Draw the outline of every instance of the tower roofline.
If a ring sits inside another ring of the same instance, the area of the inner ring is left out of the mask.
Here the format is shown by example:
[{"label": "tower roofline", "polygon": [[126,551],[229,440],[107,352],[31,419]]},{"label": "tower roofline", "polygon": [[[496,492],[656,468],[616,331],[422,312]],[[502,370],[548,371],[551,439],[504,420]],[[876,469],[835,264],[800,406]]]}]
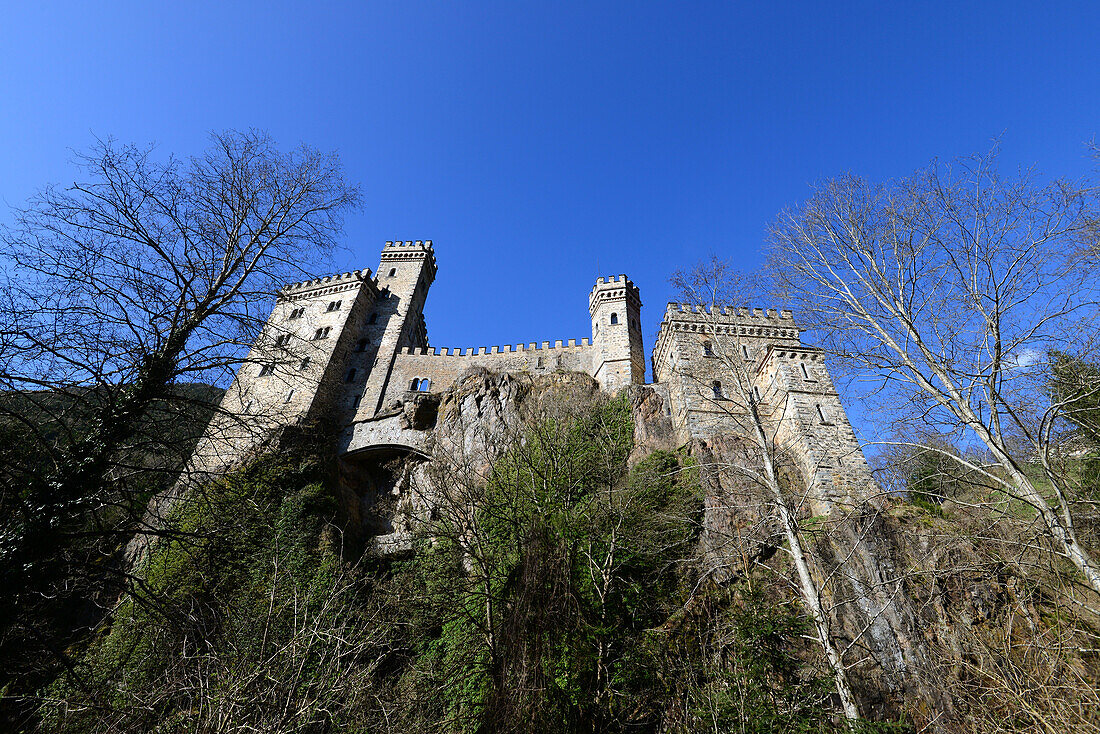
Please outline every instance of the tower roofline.
[{"label": "tower roofline", "polygon": [[599,277],[592,289],[589,298],[590,313],[594,314],[595,310],[602,301],[625,299],[629,304],[638,308],[642,305],[640,299],[639,288],[623,273],[617,276]]}]

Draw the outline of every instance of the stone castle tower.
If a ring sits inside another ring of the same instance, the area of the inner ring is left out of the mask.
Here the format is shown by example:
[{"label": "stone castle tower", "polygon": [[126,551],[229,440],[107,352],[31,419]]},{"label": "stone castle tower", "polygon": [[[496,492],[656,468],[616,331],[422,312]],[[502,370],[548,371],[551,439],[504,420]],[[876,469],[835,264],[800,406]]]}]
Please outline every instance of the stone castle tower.
[{"label": "stone castle tower", "polygon": [[[341,428],[340,450],[347,454],[378,448],[425,453],[424,432],[407,429],[397,418],[403,406],[428,394],[445,391],[472,367],[507,373],[586,372],[607,392],[645,383],[646,363],[643,346],[640,291],[625,275],[598,279],[588,297],[592,338],[459,349],[430,347],[423,309],[438,268],[431,240],[386,242],[376,274],[366,269],[288,285],[279,292],[270,318],[223,399],[221,416],[212,422],[192,461],[192,469],[214,472],[241,460],[281,427],[324,419]],[[730,370],[741,371],[751,383],[751,398],[776,427],[777,434],[810,483],[819,508],[873,491],[873,480],[818,350],[802,345],[791,312],[755,309],[708,310],[703,307],[668,304],[652,355],[653,387],[665,397],[680,442],[740,431],[745,408],[729,381]]]}]

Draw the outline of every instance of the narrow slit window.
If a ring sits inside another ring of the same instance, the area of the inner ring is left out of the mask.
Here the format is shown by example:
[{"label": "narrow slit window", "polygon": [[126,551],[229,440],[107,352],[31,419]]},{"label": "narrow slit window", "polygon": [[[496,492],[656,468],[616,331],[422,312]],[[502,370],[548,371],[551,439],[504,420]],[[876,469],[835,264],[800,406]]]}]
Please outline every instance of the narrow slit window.
[{"label": "narrow slit window", "polygon": [[748,359],[749,357],[749,351],[746,345],[741,345],[742,354],[744,359]]},{"label": "narrow slit window", "polygon": [[357,394],[354,398],[352,405],[353,409],[357,409],[360,405],[362,398],[362,394]]},{"label": "narrow slit window", "polygon": [[294,395],[295,391],[294,389],[290,389],[285,396],[284,403],[290,403]]},{"label": "narrow slit window", "polygon": [[346,382],[353,382],[355,378],[357,372],[357,368],[351,368],[348,372],[346,376]]},{"label": "narrow slit window", "polygon": [[826,425],[830,423],[827,419],[823,410],[821,404],[816,404],[815,407],[821,423]]},{"label": "narrow slit window", "polygon": [[247,414],[251,412],[252,404],[253,406],[253,401],[250,400],[245,404],[243,408],[243,412]]},{"label": "narrow slit window", "polygon": [[720,399],[723,397],[722,386],[719,381],[712,381],[712,391],[714,399]]},{"label": "narrow slit window", "polygon": [[806,381],[811,379],[808,372],[807,368],[804,362],[800,362],[800,366],[803,377]]}]

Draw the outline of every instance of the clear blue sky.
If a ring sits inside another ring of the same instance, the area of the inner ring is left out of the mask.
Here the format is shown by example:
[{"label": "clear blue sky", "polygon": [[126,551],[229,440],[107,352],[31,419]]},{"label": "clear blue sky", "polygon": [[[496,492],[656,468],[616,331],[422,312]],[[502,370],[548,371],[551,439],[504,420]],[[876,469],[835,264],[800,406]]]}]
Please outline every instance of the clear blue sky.
[{"label": "clear blue sky", "polygon": [[365,208],[349,220],[346,247],[335,268],[377,267],[377,252],[386,239],[434,239],[441,268],[426,310],[434,346],[476,346],[588,336],[587,295],[597,274],[628,273],[642,289],[647,350],[670,292],[667,275],[714,252],[750,267],[758,265],[765,229],[780,208],[804,198],[809,182],[848,171],[878,179],[904,175],[936,156],[950,157],[984,149],[1004,132],[1004,163],[1036,163],[1050,175],[1079,175],[1090,169],[1083,144],[1100,132],[1100,3],[945,2],[789,3],[778,2],[400,2],[312,3],[8,2],[0,26],[0,204],[20,204],[44,183],[71,181],[70,152],[106,135],[186,155],[202,150],[210,129],[260,127],[288,147],[301,141],[340,152],[349,176],[363,185]]}]

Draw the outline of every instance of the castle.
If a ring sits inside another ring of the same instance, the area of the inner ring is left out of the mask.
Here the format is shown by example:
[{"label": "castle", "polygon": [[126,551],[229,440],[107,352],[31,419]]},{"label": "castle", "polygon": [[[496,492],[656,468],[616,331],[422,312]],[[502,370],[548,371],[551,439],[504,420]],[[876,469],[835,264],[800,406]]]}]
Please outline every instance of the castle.
[{"label": "castle", "polygon": [[[222,414],[244,418],[233,426],[215,419],[196,452],[193,468],[212,470],[232,465],[274,428],[322,419],[337,424],[341,454],[383,449],[429,455],[425,434],[397,419],[402,407],[426,394],[444,392],[472,367],[507,373],[585,372],[611,394],[646,381],[639,290],[625,275],[598,279],[587,298],[592,332],[589,339],[458,349],[429,348],[423,308],[438,269],[432,241],[395,241],[384,244],[377,273],[363,270],[291,284],[281,290],[263,331],[223,399]],[[679,442],[741,431],[746,399],[754,402],[809,484],[816,512],[828,512],[835,504],[868,496],[875,484],[818,349],[802,345],[792,312],[757,309],[708,309],[701,306],[667,305],[652,354],[653,389],[660,392]],[[745,378],[731,384],[731,358]]]}]

